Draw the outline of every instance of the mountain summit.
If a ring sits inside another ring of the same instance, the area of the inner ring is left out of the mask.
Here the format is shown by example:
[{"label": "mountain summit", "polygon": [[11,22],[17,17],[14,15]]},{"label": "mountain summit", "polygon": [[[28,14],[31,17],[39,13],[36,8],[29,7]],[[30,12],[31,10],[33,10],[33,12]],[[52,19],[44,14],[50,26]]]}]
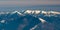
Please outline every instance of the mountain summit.
[{"label": "mountain summit", "polygon": [[20,15],[24,15],[23,14],[17,11],[15,11],[11,13],[14,14],[16,13]]}]

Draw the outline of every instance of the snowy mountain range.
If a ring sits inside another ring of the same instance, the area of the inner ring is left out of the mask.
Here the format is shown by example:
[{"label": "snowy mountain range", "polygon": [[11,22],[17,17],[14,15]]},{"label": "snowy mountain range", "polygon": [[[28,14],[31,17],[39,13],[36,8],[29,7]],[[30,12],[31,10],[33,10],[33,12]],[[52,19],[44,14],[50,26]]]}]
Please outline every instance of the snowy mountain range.
[{"label": "snowy mountain range", "polygon": [[[12,12],[0,12],[0,30],[59,30],[60,28],[59,26],[60,24],[57,23],[60,23],[60,12],[50,11],[46,11],[34,10],[27,10],[23,12],[16,11]],[[52,15],[54,16],[51,16]]]},{"label": "snowy mountain range", "polygon": [[[45,14],[60,14],[60,12],[52,11],[45,11],[41,10],[43,11],[39,10],[24,10],[26,11],[22,11],[26,14],[42,14],[40,13]],[[0,12],[0,14],[7,14],[12,12]],[[22,13],[18,11],[15,11],[11,13],[19,13],[17,14],[21,13],[20,14]]]}]

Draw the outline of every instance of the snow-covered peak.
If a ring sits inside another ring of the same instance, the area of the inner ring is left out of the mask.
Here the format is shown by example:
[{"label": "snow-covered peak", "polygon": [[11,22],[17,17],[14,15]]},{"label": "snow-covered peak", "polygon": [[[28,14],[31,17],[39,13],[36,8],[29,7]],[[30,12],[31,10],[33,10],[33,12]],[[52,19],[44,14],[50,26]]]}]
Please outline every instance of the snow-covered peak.
[{"label": "snow-covered peak", "polygon": [[17,11],[15,11],[11,13],[14,14],[16,13],[20,15],[24,15],[23,14]]},{"label": "snow-covered peak", "polygon": [[36,15],[41,14],[49,15],[54,14],[52,15],[60,14],[60,12],[52,11],[45,11],[41,10],[43,11],[39,10],[27,10],[23,13],[28,14],[38,14]]},{"label": "snow-covered peak", "polygon": [[27,10],[23,13],[32,14],[39,14],[40,12],[40,10]]}]

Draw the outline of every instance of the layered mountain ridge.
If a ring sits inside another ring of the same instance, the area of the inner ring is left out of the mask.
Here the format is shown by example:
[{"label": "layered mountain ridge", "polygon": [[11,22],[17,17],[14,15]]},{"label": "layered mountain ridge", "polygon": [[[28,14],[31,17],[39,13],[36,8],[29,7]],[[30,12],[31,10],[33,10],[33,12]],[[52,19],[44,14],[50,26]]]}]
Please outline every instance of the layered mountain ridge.
[{"label": "layered mountain ridge", "polygon": [[[8,12],[4,13],[6,12],[1,12],[0,15],[0,27],[1,25],[0,30],[4,29],[5,30],[59,30],[60,28],[59,26],[60,24],[57,23],[60,23],[60,12],[50,11],[46,11],[34,10],[27,10],[23,12],[16,11],[12,12]],[[49,12],[49,13],[48,14],[48,12]]]},{"label": "layered mountain ridge", "polygon": [[[27,14],[42,14],[40,13],[45,14],[60,14],[60,12],[52,11],[47,11],[35,10],[25,10],[24,12],[23,10],[23,15],[24,13]],[[0,12],[0,14],[3,14],[14,13],[22,14],[22,12],[18,11],[10,12],[2,12],[4,11]]]}]

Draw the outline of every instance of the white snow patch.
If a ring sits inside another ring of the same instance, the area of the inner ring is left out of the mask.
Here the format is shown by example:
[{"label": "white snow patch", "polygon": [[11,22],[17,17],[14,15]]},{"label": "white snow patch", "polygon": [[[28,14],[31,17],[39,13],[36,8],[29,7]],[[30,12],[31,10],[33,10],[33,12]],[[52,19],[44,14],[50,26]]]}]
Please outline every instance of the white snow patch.
[{"label": "white snow patch", "polygon": [[4,12],[0,12],[0,14],[6,14]]},{"label": "white snow patch", "polygon": [[47,22],[43,19],[41,18],[40,18],[38,19],[43,23]]},{"label": "white snow patch", "polygon": [[29,30],[34,30],[37,26],[36,24],[34,27]]},{"label": "white snow patch", "polygon": [[0,22],[3,23],[5,23],[5,20],[1,20]]}]

